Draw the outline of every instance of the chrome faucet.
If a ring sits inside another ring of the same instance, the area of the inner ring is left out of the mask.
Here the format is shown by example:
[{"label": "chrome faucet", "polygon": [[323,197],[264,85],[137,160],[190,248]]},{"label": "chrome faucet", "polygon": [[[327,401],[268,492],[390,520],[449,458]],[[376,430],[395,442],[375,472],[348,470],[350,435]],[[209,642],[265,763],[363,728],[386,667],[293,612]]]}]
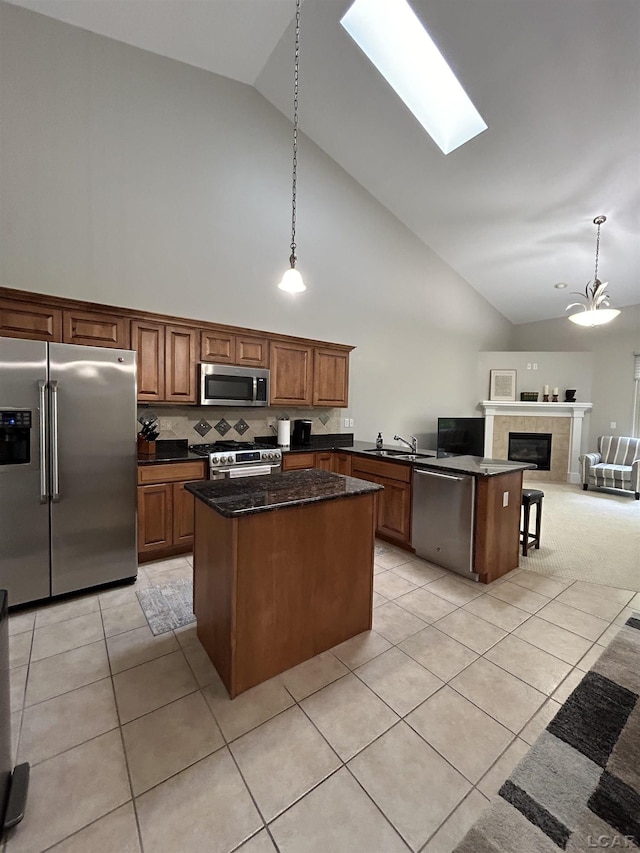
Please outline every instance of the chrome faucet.
[{"label": "chrome faucet", "polygon": [[409,447],[411,451],[414,456],[417,452],[417,448],[418,440],[416,436],[412,435],[410,436],[411,442],[408,441],[398,435],[395,435],[394,438],[395,441],[400,441]]}]

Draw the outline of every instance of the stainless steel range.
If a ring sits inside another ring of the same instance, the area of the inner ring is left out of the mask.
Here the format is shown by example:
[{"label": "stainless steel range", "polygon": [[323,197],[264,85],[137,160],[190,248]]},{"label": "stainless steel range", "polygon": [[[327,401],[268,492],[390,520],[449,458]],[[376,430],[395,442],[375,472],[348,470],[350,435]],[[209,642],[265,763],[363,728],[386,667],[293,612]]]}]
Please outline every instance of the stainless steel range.
[{"label": "stainless steel range", "polygon": [[209,478],[213,480],[262,475],[277,473],[281,470],[282,456],[280,449],[265,445],[248,442],[226,441],[219,441],[214,443],[191,445],[188,450],[199,455],[209,457]]}]

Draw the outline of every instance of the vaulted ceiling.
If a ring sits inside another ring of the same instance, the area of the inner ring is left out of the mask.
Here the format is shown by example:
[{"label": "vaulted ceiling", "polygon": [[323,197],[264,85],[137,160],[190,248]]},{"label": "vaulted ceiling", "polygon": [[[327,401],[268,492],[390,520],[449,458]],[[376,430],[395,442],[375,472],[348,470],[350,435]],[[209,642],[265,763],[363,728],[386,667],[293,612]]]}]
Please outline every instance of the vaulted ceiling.
[{"label": "vaulted ceiling", "polygon": [[[306,134],[514,324],[563,316],[570,291],[582,290],[593,277],[597,214],[608,216],[601,235],[600,278],[608,281],[613,308],[640,303],[640,4],[635,0],[409,0],[430,33],[488,124],[488,130],[445,157],[339,24],[351,0],[305,0],[301,11],[300,128]],[[281,111],[291,118],[295,0],[10,0],[15,3],[82,28],[252,85]],[[554,289],[553,284],[567,282],[566,290]]]}]

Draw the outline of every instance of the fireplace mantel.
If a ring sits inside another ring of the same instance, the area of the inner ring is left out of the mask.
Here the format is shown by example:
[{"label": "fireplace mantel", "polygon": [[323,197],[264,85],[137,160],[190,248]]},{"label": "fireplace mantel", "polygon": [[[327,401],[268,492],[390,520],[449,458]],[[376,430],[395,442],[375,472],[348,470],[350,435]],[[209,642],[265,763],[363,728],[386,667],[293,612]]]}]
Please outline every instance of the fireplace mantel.
[{"label": "fireplace mantel", "polygon": [[571,435],[567,469],[567,482],[576,483],[581,482],[578,459],[581,453],[582,431],[582,424],[584,417],[592,408],[593,403],[545,402],[495,401],[482,401],[480,405],[485,414],[485,456],[491,457],[493,453],[494,417],[534,417],[538,418],[559,417],[571,419]]}]

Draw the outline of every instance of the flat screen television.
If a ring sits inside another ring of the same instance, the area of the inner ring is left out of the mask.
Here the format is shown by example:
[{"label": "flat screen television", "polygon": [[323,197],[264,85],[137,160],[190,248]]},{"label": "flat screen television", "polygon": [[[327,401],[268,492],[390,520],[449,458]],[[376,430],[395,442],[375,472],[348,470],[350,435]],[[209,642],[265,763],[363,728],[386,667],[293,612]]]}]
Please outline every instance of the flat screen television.
[{"label": "flat screen television", "polygon": [[440,455],[468,455],[484,457],[485,420],[482,416],[473,418],[438,418],[437,448]]}]

